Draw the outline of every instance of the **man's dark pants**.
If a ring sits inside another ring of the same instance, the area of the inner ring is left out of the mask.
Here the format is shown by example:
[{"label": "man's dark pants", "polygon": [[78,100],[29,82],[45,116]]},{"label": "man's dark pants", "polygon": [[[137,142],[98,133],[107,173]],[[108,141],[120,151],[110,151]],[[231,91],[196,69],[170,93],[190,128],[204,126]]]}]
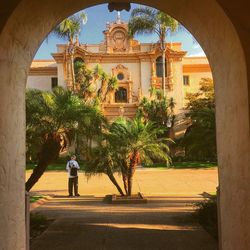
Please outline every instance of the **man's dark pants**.
[{"label": "man's dark pants", "polygon": [[78,195],[78,176],[72,178],[68,178],[68,187],[69,195],[72,196],[73,194],[73,186],[74,188],[74,194],[77,195]]}]

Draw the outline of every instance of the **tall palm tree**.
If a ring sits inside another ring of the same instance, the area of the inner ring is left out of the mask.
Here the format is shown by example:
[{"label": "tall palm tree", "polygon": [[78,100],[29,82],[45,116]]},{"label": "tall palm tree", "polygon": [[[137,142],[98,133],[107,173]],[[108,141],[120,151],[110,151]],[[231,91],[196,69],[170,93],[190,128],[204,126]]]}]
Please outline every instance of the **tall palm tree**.
[{"label": "tall palm tree", "polygon": [[150,34],[154,33],[158,35],[160,47],[162,54],[162,70],[163,74],[162,79],[162,84],[163,94],[165,97],[165,82],[166,84],[165,75],[165,64],[166,42],[166,38],[167,32],[172,32],[176,31],[179,25],[178,21],[161,11],[148,7],[141,7],[133,9],[128,25],[129,29],[129,33],[132,37],[136,34]]},{"label": "tall palm tree", "polygon": [[164,131],[153,123],[151,122],[144,122],[140,119],[128,120],[124,118],[119,118],[110,126],[109,142],[112,146],[114,151],[122,161],[120,163],[123,168],[121,171],[125,178],[123,178],[124,184],[125,190],[127,187],[126,193],[130,196],[132,192],[133,177],[136,169],[137,164],[142,161],[150,162],[154,159],[159,159],[165,161],[167,165],[172,161],[169,155],[169,151],[168,142],[172,140],[165,138],[161,138],[158,136],[164,132]]},{"label": "tall palm tree", "polygon": [[75,91],[75,85],[74,64],[74,52],[78,37],[80,35],[82,27],[87,21],[87,16],[84,12],[80,12],[65,19],[57,26],[54,28],[53,33],[57,35],[60,38],[65,39],[69,42],[68,53],[70,54],[71,62],[72,83],[73,91]]},{"label": "tall palm tree", "polygon": [[36,159],[38,163],[30,177],[26,183],[26,190],[29,191],[42,175],[49,164],[56,160],[59,155],[61,149],[64,145],[65,141],[69,141],[75,137],[73,135],[76,129],[76,124],[79,120],[90,112],[91,108],[86,106],[76,95],[74,95],[69,91],[59,87],[53,89],[53,92],[44,92],[37,90],[29,90],[26,95],[26,118],[27,146],[28,150],[36,148]]}]

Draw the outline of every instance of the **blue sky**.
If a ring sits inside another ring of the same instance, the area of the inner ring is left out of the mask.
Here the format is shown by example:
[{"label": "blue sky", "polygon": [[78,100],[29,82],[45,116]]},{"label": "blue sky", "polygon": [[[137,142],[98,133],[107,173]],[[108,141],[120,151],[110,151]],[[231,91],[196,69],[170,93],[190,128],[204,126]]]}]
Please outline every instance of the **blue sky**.
[{"label": "blue sky", "polygon": [[[103,4],[97,6],[91,7],[84,10],[87,15],[88,19],[87,23],[83,26],[81,34],[79,38],[81,43],[98,43],[103,40],[103,33],[102,33],[105,28],[107,22],[111,22],[116,20],[117,15],[117,11],[109,12],[107,4]],[[191,34],[187,31],[183,30],[176,33],[168,37],[168,42],[181,42],[184,44],[182,46],[184,50],[188,52],[188,55],[197,56],[203,56],[204,54],[203,50],[197,42],[194,42],[195,40]],[[35,56],[35,59],[51,59],[51,53],[56,52],[56,44],[61,43],[66,42],[54,36],[49,36],[47,40],[44,41]],[[134,37],[141,42],[155,42],[158,40],[156,35],[142,35]],[[121,19],[124,21],[128,21],[131,12],[121,11]],[[131,4],[132,9],[139,6],[138,4]]]}]

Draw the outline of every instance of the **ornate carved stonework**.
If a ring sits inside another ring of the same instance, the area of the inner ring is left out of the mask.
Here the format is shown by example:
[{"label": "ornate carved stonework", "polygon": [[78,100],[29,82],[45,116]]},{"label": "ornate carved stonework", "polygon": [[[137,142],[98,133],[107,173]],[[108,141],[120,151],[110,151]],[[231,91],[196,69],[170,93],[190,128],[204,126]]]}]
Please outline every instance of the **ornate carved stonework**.
[{"label": "ornate carved stonework", "polygon": [[[128,68],[121,64],[118,65],[114,68],[112,70],[112,74],[117,77],[119,82],[122,82],[131,81],[131,78],[130,73],[128,69]],[[122,74],[123,76],[123,78],[121,79],[119,79],[119,74]]]},{"label": "ornate carved stonework", "polygon": [[125,52],[128,48],[128,38],[126,33],[125,30],[117,28],[119,29],[114,30],[111,35],[113,51],[116,52]]},{"label": "ornate carved stonework", "polygon": [[119,83],[119,87],[121,87],[127,90],[128,102],[131,103],[133,102],[132,95],[132,85],[133,83],[131,79],[131,75],[128,69],[128,68],[121,64],[120,64],[113,68],[112,70],[112,74],[117,77]]}]

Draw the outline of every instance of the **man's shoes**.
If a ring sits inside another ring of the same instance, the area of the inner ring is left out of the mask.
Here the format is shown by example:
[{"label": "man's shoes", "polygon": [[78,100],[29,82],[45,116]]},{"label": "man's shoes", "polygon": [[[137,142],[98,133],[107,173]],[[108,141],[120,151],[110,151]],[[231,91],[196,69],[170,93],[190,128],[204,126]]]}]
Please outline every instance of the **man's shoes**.
[{"label": "man's shoes", "polygon": [[73,197],[73,195],[71,194],[69,195],[67,196],[69,197]]},{"label": "man's shoes", "polygon": [[79,194],[74,195],[79,197],[81,195]]}]

